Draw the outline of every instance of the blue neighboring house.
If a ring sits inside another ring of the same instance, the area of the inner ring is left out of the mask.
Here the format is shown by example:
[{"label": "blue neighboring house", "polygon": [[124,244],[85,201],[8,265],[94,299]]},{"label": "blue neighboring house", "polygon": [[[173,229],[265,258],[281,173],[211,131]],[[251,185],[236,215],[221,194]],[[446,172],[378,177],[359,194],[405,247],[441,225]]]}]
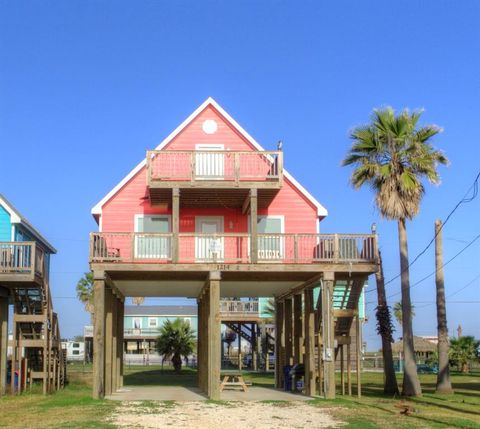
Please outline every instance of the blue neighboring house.
[{"label": "blue neighboring house", "polygon": [[50,259],[50,255],[56,253],[56,250],[24,216],[0,193],[0,243],[3,243],[2,247],[5,248],[7,243],[16,242],[36,242],[37,246],[39,246],[44,253],[46,273],[49,271]]}]

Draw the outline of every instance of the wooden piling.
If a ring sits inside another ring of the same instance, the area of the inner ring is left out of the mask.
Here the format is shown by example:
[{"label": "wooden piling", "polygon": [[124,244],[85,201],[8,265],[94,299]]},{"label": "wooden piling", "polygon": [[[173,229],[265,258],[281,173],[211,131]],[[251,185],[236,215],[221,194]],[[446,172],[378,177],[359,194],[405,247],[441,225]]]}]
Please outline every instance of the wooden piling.
[{"label": "wooden piling", "polygon": [[5,296],[0,295],[0,396],[6,394],[7,384],[7,364],[8,342],[8,295],[5,290]]},{"label": "wooden piling", "polygon": [[93,397],[96,399],[102,399],[105,394],[105,313],[105,282],[103,278],[94,280],[94,329],[93,362]]}]

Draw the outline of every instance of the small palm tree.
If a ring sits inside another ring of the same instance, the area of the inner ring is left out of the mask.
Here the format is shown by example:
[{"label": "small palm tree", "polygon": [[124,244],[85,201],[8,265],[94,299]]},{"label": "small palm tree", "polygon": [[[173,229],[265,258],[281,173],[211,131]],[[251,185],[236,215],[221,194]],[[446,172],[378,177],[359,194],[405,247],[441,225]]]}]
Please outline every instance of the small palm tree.
[{"label": "small palm tree", "polygon": [[[402,305],[401,301],[394,303],[394,308],[393,308],[395,320],[396,319],[400,325],[402,325]],[[412,320],[415,316],[415,307],[412,303],[411,308],[411,314]]]},{"label": "small palm tree", "polygon": [[407,396],[421,395],[421,389],[416,368],[411,315],[411,306],[406,221],[414,218],[419,212],[421,200],[425,192],[423,180],[436,184],[440,181],[437,169],[438,164],[448,164],[447,158],[430,144],[430,139],[440,132],[440,128],[434,125],[417,126],[422,112],[418,111],[411,113],[406,109],[397,115],[391,107],[373,111],[372,119],[369,124],[355,128],[351,134],[353,145],[342,165],[355,165],[351,178],[352,185],[357,188],[367,185],[374,191],[376,204],[382,216],[388,219],[397,221],[399,237],[402,304],[402,323],[405,366],[403,384],[403,394]]},{"label": "small palm tree", "polygon": [[176,373],[180,373],[182,365],[182,357],[186,359],[192,354],[195,348],[195,335],[189,323],[182,319],[178,318],[173,321],[169,320],[165,321],[160,329],[160,333],[156,342],[156,349],[159,354],[163,356],[163,360],[171,359]]},{"label": "small palm tree", "polygon": [[472,336],[464,336],[457,338],[450,338],[449,358],[451,362],[457,365],[458,369],[464,373],[468,373],[470,369],[470,363],[475,360],[479,358],[480,341],[478,341]]},{"label": "small palm tree", "polygon": [[93,282],[94,284],[93,276],[93,272],[86,272],[82,278],[78,282],[76,288],[77,297],[84,305],[87,312],[92,316],[94,312],[93,297]]}]

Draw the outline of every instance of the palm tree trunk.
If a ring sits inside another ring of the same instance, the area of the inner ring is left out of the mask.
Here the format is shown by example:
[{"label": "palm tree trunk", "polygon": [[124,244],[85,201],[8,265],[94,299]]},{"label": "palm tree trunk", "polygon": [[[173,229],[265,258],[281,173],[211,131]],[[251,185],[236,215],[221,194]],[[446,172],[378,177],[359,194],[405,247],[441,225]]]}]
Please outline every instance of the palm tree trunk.
[{"label": "palm tree trunk", "polygon": [[438,343],[438,361],[439,365],[437,377],[436,393],[443,394],[451,394],[453,391],[449,375],[449,364],[448,351],[449,347],[445,297],[443,265],[442,230],[442,223],[438,219],[435,224],[435,231],[436,243],[435,252],[436,274],[436,292]]},{"label": "palm tree trunk", "polygon": [[418,377],[416,364],[412,324],[411,303],[409,277],[408,248],[407,242],[406,219],[399,219],[398,223],[400,258],[401,280],[402,310],[403,346],[404,361],[403,396],[420,396],[422,393],[420,383]]},{"label": "palm tree trunk", "polygon": [[380,250],[378,253],[379,265],[379,269],[376,274],[377,296],[378,300],[377,317],[378,329],[381,335],[382,341],[382,352],[384,367],[384,393],[392,395],[399,393],[393,362],[392,345],[392,327],[390,311],[387,304],[384,281],[383,266]]}]

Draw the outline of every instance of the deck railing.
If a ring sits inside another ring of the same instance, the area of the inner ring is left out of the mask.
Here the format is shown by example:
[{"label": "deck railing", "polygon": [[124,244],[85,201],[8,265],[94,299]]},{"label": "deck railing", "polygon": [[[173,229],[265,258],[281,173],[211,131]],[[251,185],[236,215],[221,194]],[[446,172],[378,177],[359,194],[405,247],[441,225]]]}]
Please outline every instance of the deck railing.
[{"label": "deck railing", "polygon": [[[244,264],[251,263],[251,235],[246,233],[203,234],[197,233],[181,233],[177,235],[172,234],[116,233],[92,233],[90,241],[90,261],[95,263],[104,262],[147,263],[227,263]],[[376,236],[371,234],[257,234],[257,263],[290,263],[308,264],[324,262],[339,263],[376,263]],[[178,247],[178,260],[172,260],[174,246]]]},{"label": "deck railing", "polygon": [[279,151],[219,151],[215,150],[193,151],[177,151],[161,150],[161,151],[147,151],[147,167],[149,183],[156,184],[174,182],[197,182],[214,181],[231,182],[238,185],[242,182],[281,182],[283,178],[283,153]]},{"label": "deck railing", "polygon": [[244,301],[232,300],[220,299],[220,312],[226,314],[248,314],[250,315],[259,313],[259,301]]},{"label": "deck railing", "polygon": [[34,242],[0,242],[0,274],[20,274],[43,275],[44,271],[44,253],[40,247]]}]

